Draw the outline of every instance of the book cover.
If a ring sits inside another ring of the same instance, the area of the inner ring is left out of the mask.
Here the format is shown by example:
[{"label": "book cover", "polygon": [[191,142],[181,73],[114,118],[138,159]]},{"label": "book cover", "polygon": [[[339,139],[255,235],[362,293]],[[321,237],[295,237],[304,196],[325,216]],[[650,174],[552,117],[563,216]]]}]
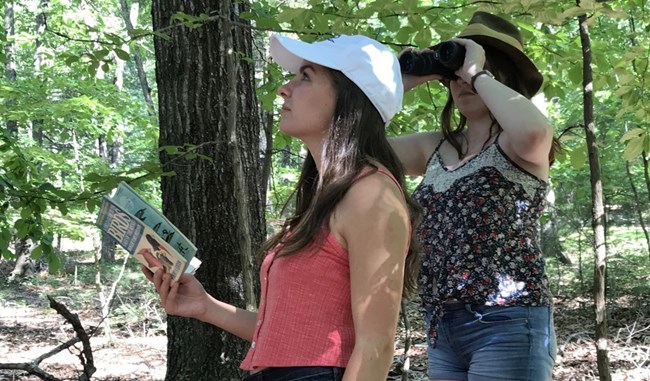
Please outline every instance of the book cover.
[{"label": "book cover", "polygon": [[112,197],[103,197],[96,224],[101,229],[112,237],[141,263],[154,272],[161,267],[171,274],[174,280],[178,279],[183,272],[193,274],[202,262],[195,256],[197,249],[193,243],[184,235],[161,213],[125,182],[121,182]]},{"label": "book cover", "polygon": [[193,243],[186,237],[161,213],[141,196],[125,182],[121,182],[112,198],[113,202],[129,213],[138,218],[146,225],[152,229],[155,233],[182,255],[187,260],[191,260],[195,255],[197,250]]}]

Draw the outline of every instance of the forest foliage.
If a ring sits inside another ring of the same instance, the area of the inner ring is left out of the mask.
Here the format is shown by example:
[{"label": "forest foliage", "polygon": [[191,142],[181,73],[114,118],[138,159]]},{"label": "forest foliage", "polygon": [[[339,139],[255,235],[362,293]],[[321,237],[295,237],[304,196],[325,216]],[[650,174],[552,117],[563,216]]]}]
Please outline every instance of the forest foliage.
[{"label": "forest foliage", "polygon": [[[102,196],[124,180],[154,196],[154,203],[159,202],[159,178],[174,173],[163,173],[158,158],[159,149],[186,159],[210,160],[195,154],[195,146],[159,147],[152,36],[166,37],[166,30],[152,30],[150,2],[107,0],[91,2],[84,0],[2,0],[6,18],[0,34],[0,58],[6,73],[0,80],[0,121],[5,127],[0,135],[0,250],[5,259],[15,258],[14,241],[29,238],[36,244],[31,257],[47,259],[52,271],[58,270],[65,254],[56,249],[60,238],[80,239],[94,231],[94,214]],[[423,48],[455,36],[476,9],[509,16],[519,26],[526,42],[526,50],[545,76],[542,92],[536,101],[545,109],[566,149],[552,168],[551,180],[555,197],[555,220],[561,236],[580,234],[589,239],[591,198],[582,108],[582,62],[577,15],[588,14],[592,42],[594,79],[588,90],[594,92],[605,201],[609,220],[613,225],[645,222],[650,201],[647,156],[650,151],[650,71],[650,9],[646,0],[586,1],[507,0],[503,1],[334,0],[326,2],[311,0],[263,0],[251,2],[251,11],[240,14],[241,19],[249,20],[255,32],[256,56],[239,58],[256,61],[258,100],[266,112],[274,115],[278,105],[277,88],[287,76],[268,60],[267,41],[270,33],[293,34],[308,41],[336,34],[364,34],[380,40],[398,52],[408,47]],[[269,222],[282,218],[282,206],[292,192],[303,151],[298,143],[273,129],[273,165],[270,177],[266,210]],[[388,128],[390,135],[437,129],[446,94],[440,85],[431,83],[406,94],[405,107]],[[199,28],[226,15],[178,13],[173,20],[173,28]],[[143,91],[139,68],[145,72],[150,88]],[[148,91],[154,102],[148,103],[144,94]]]}]

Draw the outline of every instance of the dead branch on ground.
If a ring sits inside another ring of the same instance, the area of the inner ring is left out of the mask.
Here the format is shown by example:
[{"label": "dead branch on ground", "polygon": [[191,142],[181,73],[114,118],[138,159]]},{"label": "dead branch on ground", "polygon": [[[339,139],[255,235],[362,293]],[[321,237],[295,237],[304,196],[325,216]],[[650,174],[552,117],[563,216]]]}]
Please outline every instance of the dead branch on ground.
[{"label": "dead branch on ground", "polygon": [[75,346],[76,343],[81,342],[83,347],[77,355],[83,367],[83,371],[77,380],[82,381],[90,381],[91,376],[96,370],[94,363],[92,351],[90,344],[90,339],[88,334],[83,327],[77,315],[70,312],[65,306],[48,295],[50,303],[50,307],[57,311],[67,322],[71,324],[77,336],[59,345],[53,349],[30,362],[20,363],[0,363],[0,369],[17,370],[21,370],[38,377],[43,380],[48,381],[61,381],[60,379],[42,369],[40,365],[42,361],[64,350]]}]

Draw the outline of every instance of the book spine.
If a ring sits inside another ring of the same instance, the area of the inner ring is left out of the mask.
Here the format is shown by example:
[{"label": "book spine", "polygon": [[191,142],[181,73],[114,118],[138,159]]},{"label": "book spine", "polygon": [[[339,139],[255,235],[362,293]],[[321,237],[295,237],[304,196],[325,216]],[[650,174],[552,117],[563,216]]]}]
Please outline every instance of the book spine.
[{"label": "book spine", "polygon": [[179,253],[139,219],[123,209],[109,198],[104,195],[96,223],[98,227],[113,238],[128,252],[143,265],[153,272],[162,269],[171,274],[173,279],[177,280],[188,267],[189,261]]},{"label": "book spine", "polygon": [[104,197],[101,205],[96,224],[101,229],[112,237],[131,254],[134,254],[141,239],[144,232],[144,228],[140,222],[135,218],[122,210],[108,199]]}]

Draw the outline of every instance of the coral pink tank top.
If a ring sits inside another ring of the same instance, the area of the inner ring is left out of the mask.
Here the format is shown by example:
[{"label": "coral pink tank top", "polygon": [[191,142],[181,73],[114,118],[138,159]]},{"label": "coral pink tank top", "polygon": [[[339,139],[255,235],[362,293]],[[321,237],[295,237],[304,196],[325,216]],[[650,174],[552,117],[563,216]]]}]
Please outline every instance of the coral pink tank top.
[{"label": "coral pink tank top", "polygon": [[[348,254],[330,231],[324,228],[320,234],[325,235],[322,245],[293,255],[276,257],[277,252],[273,251],[265,257],[260,270],[261,294],[257,324],[250,348],[240,367],[245,370],[268,367],[323,366],[346,367],[355,345],[355,335],[351,304],[350,277]],[[388,176],[399,185],[388,171],[378,170]]]}]

